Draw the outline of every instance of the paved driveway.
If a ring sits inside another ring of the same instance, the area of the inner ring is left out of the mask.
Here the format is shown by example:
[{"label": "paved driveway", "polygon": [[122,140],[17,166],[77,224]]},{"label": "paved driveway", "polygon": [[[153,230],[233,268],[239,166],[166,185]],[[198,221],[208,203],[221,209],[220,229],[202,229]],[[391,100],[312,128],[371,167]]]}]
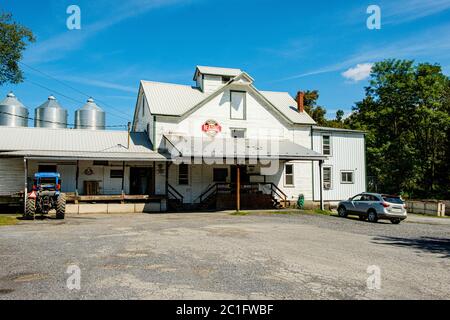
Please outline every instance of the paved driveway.
[{"label": "paved driveway", "polygon": [[[388,299],[395,298],[418,299],[450,298],[450,219],[412,219],[399,225],[387,223],[372,224],[356,220],[317,215],[268,215],[232,216],[226,213],[189,213],[185,214],[137,215],[97,215],[68,217],[64,222],[53,220],[22,222],[18,225],[0,228],[0,299],[20,298],[79,299],[235,299]],[[81,272],[80,290],[68,290],[67,285],[67,267],[77,265]],[[367,289],[368,265],[375,276],[379,267],[381,282],[370,281],[382,289]]]}]

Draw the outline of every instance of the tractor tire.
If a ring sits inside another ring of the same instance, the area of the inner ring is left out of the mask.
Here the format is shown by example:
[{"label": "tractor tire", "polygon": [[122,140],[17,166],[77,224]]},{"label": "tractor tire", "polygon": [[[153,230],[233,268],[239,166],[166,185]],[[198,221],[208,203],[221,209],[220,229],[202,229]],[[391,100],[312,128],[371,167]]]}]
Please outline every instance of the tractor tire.
[{"label": "tractor tire", "polygon": [[33,220],[35,219],[36,209],[36,199],[28,198],[26,202],[25,210],[25,214],[24,218],[28,220]]},{"label": "tractor tire", "polygon": [[66,198],[65,194],[60,194],[57,200],[56,211],[56,218],[61,220],[65,218],[66,204]]}]

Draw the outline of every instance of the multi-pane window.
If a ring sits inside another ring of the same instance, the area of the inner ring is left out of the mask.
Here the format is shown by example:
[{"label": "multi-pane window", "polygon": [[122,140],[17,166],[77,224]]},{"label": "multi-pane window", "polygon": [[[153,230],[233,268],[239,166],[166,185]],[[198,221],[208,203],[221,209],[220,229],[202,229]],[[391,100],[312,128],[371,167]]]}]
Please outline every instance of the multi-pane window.
[{"label": "multi-pane window", "polygon": [[179,165],[178,184],[181,185],[189,185],[189,168],[187,164],[181,164]]},{"label": "multi-pane window", "polygon": [[322,137],[322,146],[323,148],[322,153],[325,155],[331,155],[331,139],[329,135],[325,135],[323,136]]},{"label": "multi-pane window", "polygon": [[235,91],[231,91],[231,104],[230,117],[231,119],[240,120],[245,120],[246,116],[246,94],[245,92]]},{"label": "multi-pane window", "polygon": [[332,168],[330,167],[323,167],[323,186],[324,190],[328,190],[332,189]]},{"label": "multi-pane window", "polygon": [[294,168],[293,164],[286,164],[285,167],[285,185],[288,186],[293,186],[294,184]]},{"label": "multi-pane window", "polygon": [[342,171],[341,174],[341,183],[344,184],[353,184],[354,182],[354,172],[352,171]]}]

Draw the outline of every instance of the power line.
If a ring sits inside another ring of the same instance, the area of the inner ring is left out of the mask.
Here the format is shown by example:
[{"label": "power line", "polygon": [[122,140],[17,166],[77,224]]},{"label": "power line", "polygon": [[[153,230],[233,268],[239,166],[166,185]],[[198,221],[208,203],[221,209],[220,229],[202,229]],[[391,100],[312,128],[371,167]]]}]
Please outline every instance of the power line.
[{"label": "power line", "polygon": [[[75,91],[76,92],[89,98],[93,96],[86,93],[64,82],[53,76],[27,64],[19,61],[20,64],[28,68],[45,76],[52,79],[65,86]],[[125,113],[120,110],[109,105],[105,102],[96,98],[97,101],[111,109],[115,110],[115,111],[124,115],[128,117],[126,120],[130,120],[129,119],[129,115]]]},{"label": "power line", "polygon": [[[27,80],[23,81],[34,85],[44,89],[63,97],[76,103],[81,105],[86,103],[68,96],[62,93],[52,89],[48,87],[31,80],[25,79]],[[116,115],[113,113],[109,113],[113,116],[117,118],[128,121],[128,120],[129,119],[122,116]]]},{"label": "power line", "polygon": [[[20,118],[24,119],[29,120],[47,123],[62,125],[64,125],[68,127],[75,127],[75,124],[71,124],[67,123],[53,121],[47,120],[43,120],[30,117],[27,117],[10,113],[6,112],[0,111],[0,114],[3,114]],[[128,125],[105,125],[104,128],[121,128],[128,127]],[[79,127],[88,128],[96,128],[97,126],[82,125],[78,125]]]}]

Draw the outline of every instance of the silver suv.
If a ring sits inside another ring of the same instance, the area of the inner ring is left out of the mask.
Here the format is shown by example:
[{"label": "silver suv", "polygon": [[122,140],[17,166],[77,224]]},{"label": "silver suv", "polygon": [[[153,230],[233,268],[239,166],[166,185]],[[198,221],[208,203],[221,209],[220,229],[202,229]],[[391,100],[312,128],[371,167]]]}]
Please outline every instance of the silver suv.
[{"label": "silver suv", "polygon": [[402,221],[407,218],[407,213],[406,206],[402,199],[398,196],[370,193],[363,193],[353,197],[348,200],[340,202],[338,206],[338,215],[341,217],[345,217],[348,215],[358,215],[362,221],[367,219],[371,222],[376,222],[380,219],[385,219],[389,220],[394,224],[398,224]]}]

